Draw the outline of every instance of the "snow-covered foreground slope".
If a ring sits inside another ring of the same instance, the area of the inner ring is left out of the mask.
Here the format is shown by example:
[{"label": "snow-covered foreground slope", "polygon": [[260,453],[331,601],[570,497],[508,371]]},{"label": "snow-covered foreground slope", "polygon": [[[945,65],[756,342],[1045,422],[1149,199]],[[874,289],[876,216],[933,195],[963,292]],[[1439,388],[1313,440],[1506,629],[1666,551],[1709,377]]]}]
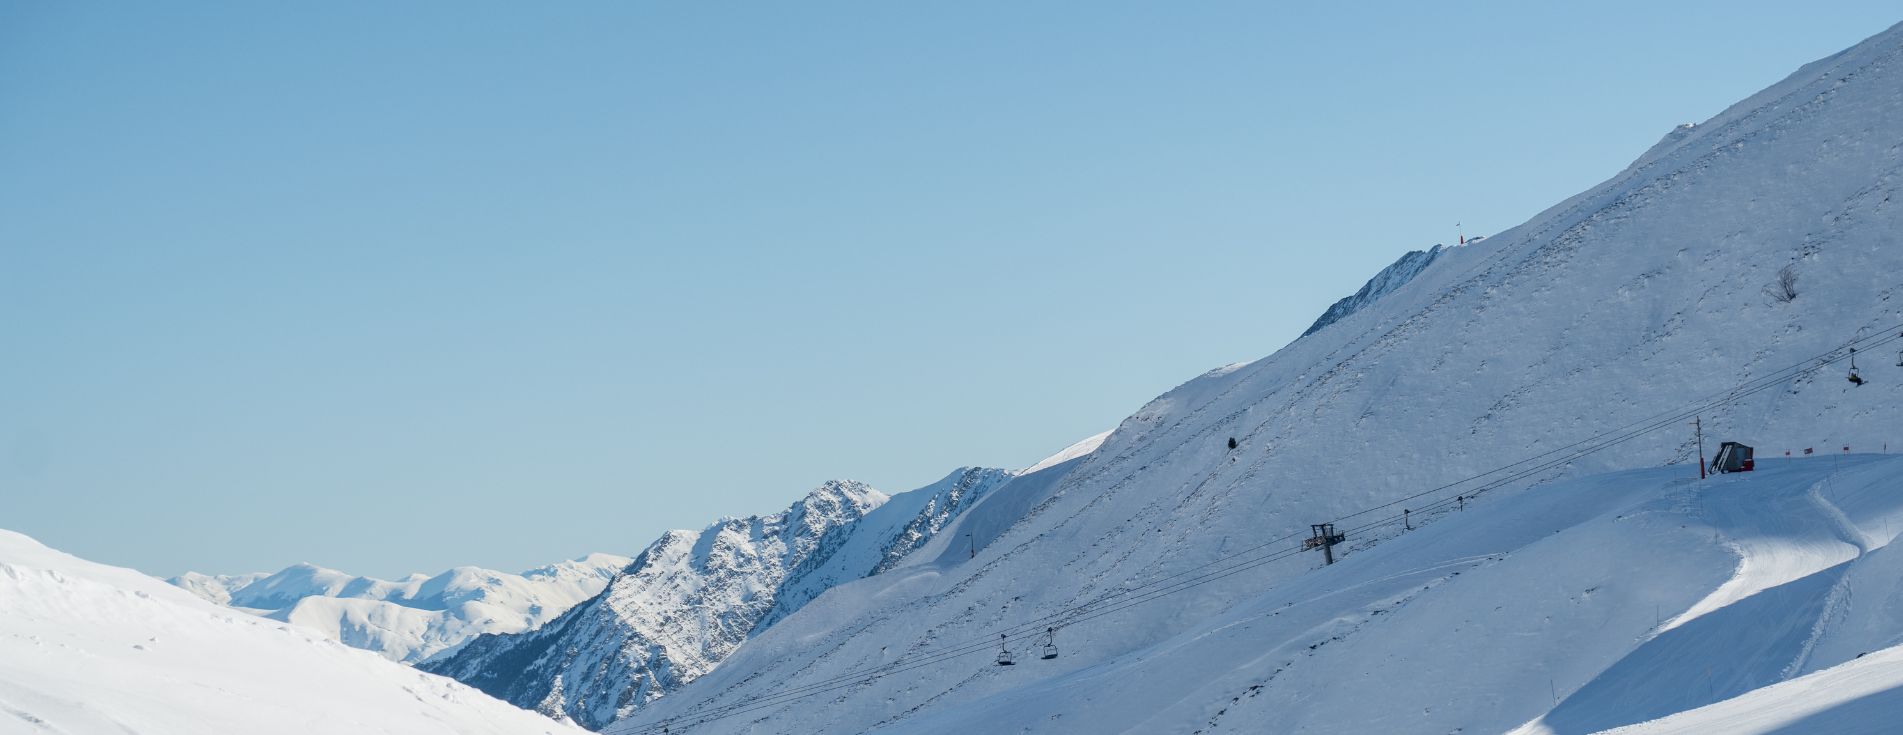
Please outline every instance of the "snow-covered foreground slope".
[{"label": "snow-covered foreground slope", "polygon": [[[838,616],[880,595],[949,595],[961,582],[946,563],[919,565],[841,588],[740,651],[729,667],[652,708],[679,732],[983,732],[1190,733],[1316,732],[1466,732],[1591,733],[1689,710],[1847,661],[1896,642],[1903,627],[1865,622],[1903,620],[1903,554],[1887,547],[1890,531],[1903,531],[1903,456],[1855,455],[1766,461],[1761,471],[1696,481],[1695,469],[1680,466],[1612,473],[1501,494],[1415,518],[1418,527],[1371,546],[1349,549],[1336,565],[1323,568],[1314,552],[1278,562],[1291,573],[1239,604],[1204,616],[1150,645],[1122,651],[1121,639],[1185,613],[1170,599],[1059,627],[1060,658],[1039,661],[1022,642],[1016,667],[994,666],[988,649],[797,702],[705,724],[676,703],[710,685],[713,703],[742,699],[755,680],[797,671],[791,682],[760,682],[769,691],[879,663],[882,655],[851,644],[864,625]],[[941,675],[958,680],[956,705],[922,708],[897,696]],[[926,640],[936,645],[984,637],[979,625],[935,624]],[[888,697],[856,707],[841,707],[858,691],[883,691]],[[756,660],[772,661],[766,672],[743,675]]]},{"label": "snow-covered foreground slope", "polygon": [[216,576],[188,573],[167,581],[203,598],[315,630],[354,647],[375,651],[393,660],[412,663],[455,648],[481,634],[518,632],[539,626],[600,592],[632,559],[599,553],[515,574],[472,567],[458,567],[434,576],[415,574],[399,582],[352,575],[308,564],[298,564],[273,574]]},{"label": "snow-covered foreground slope", "polygon": [[546,626],[524,634],[483,636],[455,654],[423,664],[424,669],[454,677],[518,705],[567,716],[584,725],[598,727],[676,689],[715,668],[749,636],[766,629],[837,584],[875,574],[894,565],[934,537],[961,512],[1014,478],[1012,473],[997,469],[961,468],[934,485],[889,497],[859,482],[829,481],[780,514],[723,520],[700,532],[672,531],[651,545],[603,593]]},{"label": "snow-covered foreground slope", "polygon": [[[1206,571],[1292,533],[1569,445],[1707,395],[1734,399],[1702,411],[1706,435],[1756,444],[1765,458],[1808,447],[1865,451],[1902,442],[1903,370],[1892,366],[1896,346],[1861,355],[1867,385],[1849,384],[1839,362],[1822,371],[1782,373],[1860,338],[1868,348],[1903,323],[1903,209],[1894,201],[1903,167],[1903,28],[1894,28],[1796,74],[1700,125],[1676,130],[1619,175],[1502,234],[1442,253],[1403,285],[1263,360],[1210,372],[1147,404],[1043,493],[990,496],[893,570],[833,590],[743,645],[719,669],[634,716],[631,726],[693,723],[697,713],[729,703],[757,703],[743,715],[703,724],[692,732],[962,732],[1427,731],[1510,729],[1553,710],[1547,724],[1560,732],[1622,725],[1587,703],[1621,700],[1610,671],[1642,640],[1682,641],[1703,622],[1821,580],[1815,567],[1855,558],[1858,546],[1805,532],[1763,557],[1735,520],[1658,507],[1630,522],[1588,506],[1554,512],[1591,514],[1592,533],[1528,510],[1520,525],[1490,526],[1488,543],[1447,540],[1447,553],[1407,553],[1439,535],[1420,533],[1356,552],[1396,526],[1352,531],[1346,566],[1312,574],[1313,555],[1249,568],[1144,605],[1062,626],[1060,659],[999,668],[968,658],[863,681],[863,670],[989,637],[1114,593]],[[1513,487],[1693,459],[1693,433],[1677,421],[1545,467],[1467,505],[1471,519]],[[1697,705],[1689,678],[1652,685],[1657,711]],[[1786,265],[1796,268],[1799,296],[1786,304],[1762,293]],[[1405,602],[1443,587],[1463,589],[1460,604],[1414,606]],[[1635,504],[1660,496],[1656,481],[1621,487]],[[1229,718],[1251,694],[1276,706]],[[1376,561],[1385,571],[1351,579],[1345,570]],[[1309,645],[1338,663],[1305,667]],[[1709,701],[1744,691],[1713,680]],[[764,700],[804,686],[822,696]],[[1420,623],[1389,627],[1404,605]],[[1749,561],[1741,582],[1730,574],[1740,553]],[[1674,635],[1646,638],[1678,615]],[[1767,376],[1765,391],[1733,391]],[[1754,671],[1738,685],[1773,681]]]},{"label": "snow-covered foreground slope", "polygon": [[1829,733],[1833,735],[1879,735],[1900,731],[1899,714],[1903,712],[1903,647],[1893,647],[1831,669],[1755,691],[1730,700],[1660,720],[1610,731],[1622,735],[1701,735],[1715,733],[1733,735]]},{"label": "snow-covered foreground slope", "polygon": [[549,735],[582,731],[513,707],[453,681],[417,671],[332,641],[314,632],[223,608],[132,570],[98,565],[47,548],[22,535],[0,530],[0,735],[358,735],[384,732],[393,735]]}]

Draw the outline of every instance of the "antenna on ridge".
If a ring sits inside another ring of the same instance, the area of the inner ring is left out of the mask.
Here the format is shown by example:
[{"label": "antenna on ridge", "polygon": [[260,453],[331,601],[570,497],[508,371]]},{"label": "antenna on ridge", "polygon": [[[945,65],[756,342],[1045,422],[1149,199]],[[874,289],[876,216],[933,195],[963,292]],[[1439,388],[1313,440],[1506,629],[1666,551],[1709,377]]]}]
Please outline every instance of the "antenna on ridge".
[{"label": "antenna on ridge", "polygon": [[1460,245],[1465,245],[1464,232],[1461,222],[1456,222],[1458,241]]}]

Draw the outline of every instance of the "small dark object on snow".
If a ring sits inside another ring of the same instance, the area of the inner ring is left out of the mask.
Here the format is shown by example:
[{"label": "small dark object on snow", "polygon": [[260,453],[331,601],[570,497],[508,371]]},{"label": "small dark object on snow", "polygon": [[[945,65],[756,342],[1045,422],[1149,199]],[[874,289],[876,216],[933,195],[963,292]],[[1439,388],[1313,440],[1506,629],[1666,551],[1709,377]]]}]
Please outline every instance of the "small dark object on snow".
[{"label": "small dark object on snow", "polygon": [[1230,437],[1227,442],[1228,448],[1232,450],[1238,448],[1238,442],[1234,437]]},{"label": "small dark object on snow", "polygon": [[1754,471],[1754,448],[1740,443],[1727,441],[1722,443],[1714,460],[1711,465],[1712,470],[1721,473]]}]

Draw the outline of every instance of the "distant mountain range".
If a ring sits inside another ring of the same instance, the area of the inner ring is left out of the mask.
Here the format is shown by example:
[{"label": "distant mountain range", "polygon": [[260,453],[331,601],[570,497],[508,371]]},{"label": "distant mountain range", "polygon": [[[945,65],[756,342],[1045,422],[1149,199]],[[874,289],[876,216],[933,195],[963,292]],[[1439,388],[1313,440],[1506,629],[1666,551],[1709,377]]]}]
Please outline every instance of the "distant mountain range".
[{"label": "distant mountain range", "polygon": [[399,662],[413,663],[459,646],[481,634],[526,630],[545,623],[599,592],[631,559],[607,554],[593,554],[516,574],[463,566],[432,576],[417,574],[397,582],[353,575],[309,564],[297,564],[275,573],[214,576],[189,572],[166,581],[210,601],[315,630],[353,647],[374,651]]}]

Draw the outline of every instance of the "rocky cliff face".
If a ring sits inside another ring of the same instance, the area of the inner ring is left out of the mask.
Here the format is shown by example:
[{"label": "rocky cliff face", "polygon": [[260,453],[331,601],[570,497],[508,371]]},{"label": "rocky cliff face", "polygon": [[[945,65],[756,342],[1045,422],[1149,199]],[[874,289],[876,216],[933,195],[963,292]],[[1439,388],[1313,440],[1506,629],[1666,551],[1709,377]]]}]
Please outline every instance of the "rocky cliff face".
[{"label": "rocky cliff face", "polygon": [[540,629],[520,634],[482,636],[451,656],[422,664],[423,669],[457,678],[505,700],[550,714],[560,713],[585,726],[598,728],[682,686],[716,667],[749,636],[798,610],[834,585],[880,572],[933,537],[955,516],[1012,476],[1001,469],[965,468],[928,487],[891,498],[859,482],[827,482],[781,513],[723,520],[700,532],[672,531],[655,542],[600,594]]},{"label": "rocky cliff face", "polygon": [[1354,294],[1343,298],[1334,303],[1302,335],[1312,334],[1362,309],[1410,282],[1436,260],[1446,250],[1445,246],[1437,244],[1428,250],[1408,252],[1395,262],[1379,272]]}]

